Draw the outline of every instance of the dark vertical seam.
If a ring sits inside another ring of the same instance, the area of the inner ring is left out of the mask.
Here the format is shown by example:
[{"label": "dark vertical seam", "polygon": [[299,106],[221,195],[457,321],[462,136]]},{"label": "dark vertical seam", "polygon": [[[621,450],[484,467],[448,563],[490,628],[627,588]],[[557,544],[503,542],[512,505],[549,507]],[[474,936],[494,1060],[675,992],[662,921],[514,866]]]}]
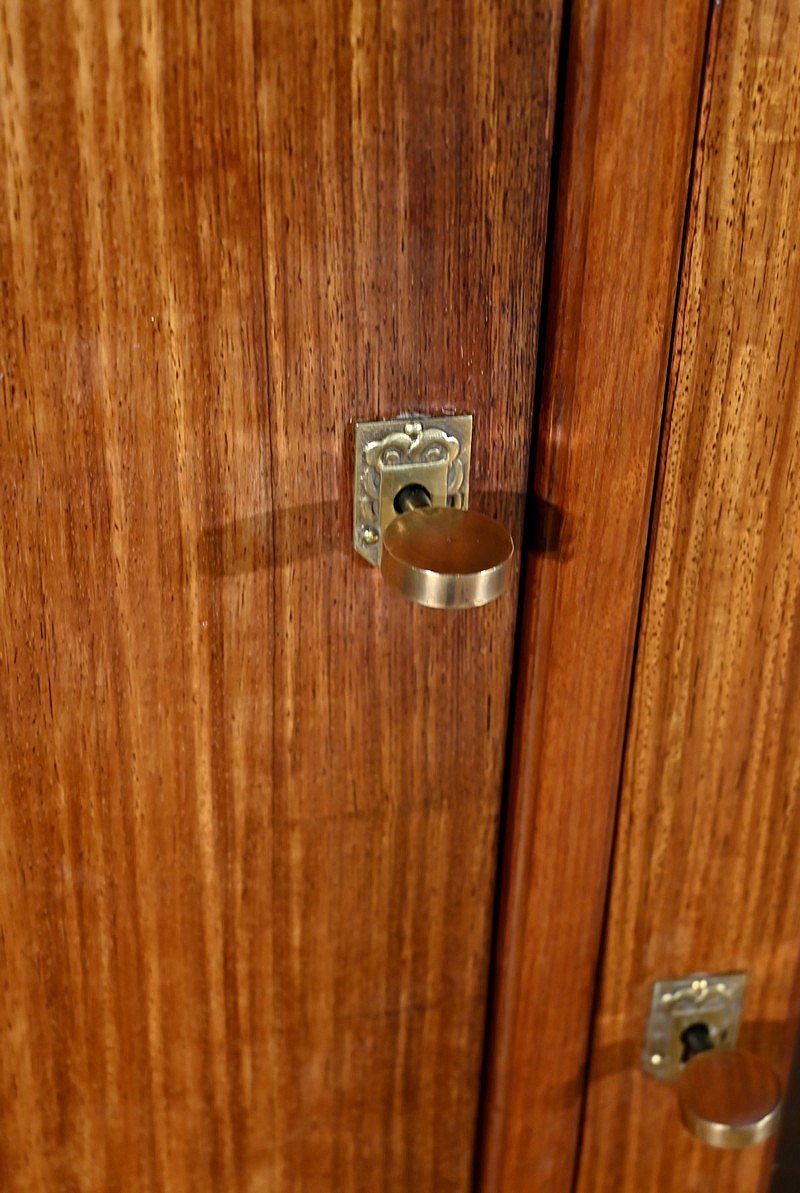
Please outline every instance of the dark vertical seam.
[{"label": "dark vertical seam", "polygon": [[[500,921],[502,898],[502,861],[506,854],[509,808],[505,795],[508,791],[513,749],[513,710],[517,703],[524,618],[523,611],[527,571],[527,552],[522,550],[518,580],[511,674],[501,789],[503,796],[500,808],[495,855],[495,878],[490,933],[490,957],[483,1031],[482,1057],[474,1138],[475,1142],[472,1170],[472,1185],[475,1190],[479,1189],[489,1117],[488,1093],[491,1062],[491,1039],[496,997],[495,981],[499,966]],[[562,153],[562,118],[565,104],[567,67],[572,0],[563,0],[558,45],[549,165],[547,213],[545,228],[542,275],[538,298],[539,314],[535,353],[534,396],[530,427],[527,491],[531,493],[536,459],[536,447],[545,359],[547,327],[547,296],[549,292],[555,241],[555,221],[559,171]],[[525,500],[519,542],[525,543],[533,506],[530,500]]]}]

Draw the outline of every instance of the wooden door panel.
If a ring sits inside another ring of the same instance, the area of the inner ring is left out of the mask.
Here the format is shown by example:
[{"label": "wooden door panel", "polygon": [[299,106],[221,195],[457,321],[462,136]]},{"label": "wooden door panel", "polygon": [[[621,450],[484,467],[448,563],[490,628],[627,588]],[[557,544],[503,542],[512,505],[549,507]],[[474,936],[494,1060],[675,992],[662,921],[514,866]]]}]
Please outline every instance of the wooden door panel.
[{"label": "wooden door panel", "polygon": [[352,420],[410,409],[475,413],[473,493],[519,531],[527,465],[560,12],[556,4],[407,5],[90,2],[34,3],[2,7],[2,335],[0,449],[1,964],[0,1163],[8,1190],[466,1189],[469,1185],[484,1025],[488,946],[515,609],[513,596],[483,610],[441,615],[392,596],[350,549]]},{"label": "wooden door panel", "polygon": [[800,639],[798,635],[800,500],[796,474],[800,439],[800,281],[798,179],[800,175],[800,11],[786,0],[729,0],[716,12],[705,94],[652,548],[640,636],[579,1185],[583,1193],[767,1188],[772,1146],[736,1153],[705,1148],[679,1126],[674,1090],[645,1076],[639,1064],[652,981],[699,971],[747,970],[749,979],[741,1043],[786,1068],[796,1025],[800,984],[800,748]]}]

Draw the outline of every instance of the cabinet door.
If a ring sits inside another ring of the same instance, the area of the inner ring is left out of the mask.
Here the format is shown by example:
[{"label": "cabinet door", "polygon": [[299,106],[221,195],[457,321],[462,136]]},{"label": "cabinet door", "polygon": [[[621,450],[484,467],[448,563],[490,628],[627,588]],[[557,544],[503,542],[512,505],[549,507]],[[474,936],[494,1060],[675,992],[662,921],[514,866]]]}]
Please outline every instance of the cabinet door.
[{"label": "cabinet door", "polygon": [[731,1152],[703,1145],[681,1126],[675,1087],[644,1072],[641,1061],[654,982],[701,973],[747,973],[739,1044],[786,1074],[800,1007],[800,718],[799,555],[800,327],[800,11],[788,0],[650,5],[585,0],[571,10],[540,417],[533,478],[546,529],[528,570],[522,627],[481,1170],[486,1192],[548,1189],[548,1193],[667,1193],[768,1187],[773,1143]]},{"label": "cabinet door", "polygon": [[791,1054],[800,986],[800,633],[800,490],[797,479],[800,444],[800,204],[800,10],[787,0],[726,0],[715,16],[708,64],[650,555],[626,750],[601,990],[593,1045],[579,1190],[649,1190],[672,1193],[717,1189],[758,1190],[768,1187],[773,1145],[728,1152],[702,1145],[680,1126],[673,1086],[659,1083],[640,1069],[645,1024],[653,981],[698,972],[747,971],[740,1043],[785,1070]]},{"label": "cabinet door", "polygon": [[518,572],[506,597],[482,609],[440,613],[404,602],[352,550],[353,421],[412,411],[473,413],[472,502],[520,534],[527,476],[560,20],[558,0],[441,5],[310,0],[76,0],[2,5],[0,288],[0,1164],[9,1193],[240,1190],[468,1190],[473,1164]]}]

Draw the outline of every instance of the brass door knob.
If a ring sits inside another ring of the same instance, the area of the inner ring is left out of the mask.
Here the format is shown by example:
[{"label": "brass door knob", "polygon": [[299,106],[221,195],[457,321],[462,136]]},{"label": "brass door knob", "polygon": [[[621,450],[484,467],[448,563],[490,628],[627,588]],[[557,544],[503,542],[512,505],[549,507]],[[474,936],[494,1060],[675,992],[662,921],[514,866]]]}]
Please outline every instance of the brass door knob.
[{"label": "brass door knob", "polygon": [[705,1143],[718,1148],[743,1148],[764,1141],[774,1133],[779,1123],[782,1101],[781,1083],[772,1066],[758,1056],[740,1050],[710,1049],[706,1046],[690,1057],[677,1080],[677,1092],[682,1120],[692,1134]]},{"label": "brass door knob", "polygon": [[395,501],[399,514],[384,530],[380,569],[386,581],[416,603],[435,608],[464,608],[481,606],[499,597],[505,589],[514,546],[510,534],[499,522],[476,511],[432,506],[429,496],[421,486],[411,485],[399,493]]},{"label": "brass door knob", "polygon": [[763,1142],[777,1130],[783,1097],[778,1076],[765,1060],[736,1048],[747,975],[743,971],[718,974],[700,973],[677,979],[663,979],[654,983],[643,1054],[644,1069],[658,1080],[675,1083],[681,1117],[688,1130],[703,1143],[720,1148],[742,1148]]},{"label": "brass door knob", "polygon": [[505,590],[514,549],[511,535],[499,522],[468,508],[472,420],[471,415],[415,416],[356,425],[354,520],[354,549],[377,568],[390,585],[416,603],[435,608],[450,609],[482,606],[500,596]]}]

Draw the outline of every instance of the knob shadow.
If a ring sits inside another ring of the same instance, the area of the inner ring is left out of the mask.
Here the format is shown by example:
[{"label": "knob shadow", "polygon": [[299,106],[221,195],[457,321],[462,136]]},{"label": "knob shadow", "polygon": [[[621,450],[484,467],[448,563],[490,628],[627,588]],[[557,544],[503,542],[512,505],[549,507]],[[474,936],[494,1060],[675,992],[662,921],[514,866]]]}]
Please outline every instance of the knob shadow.
[{"label": "knob shadow", "polygon": [[[198,561],[203,573],[218,576],[242,575],[270,568],[279,568],[307,559],[334,553],[353,556],[354,564],[366,567],[370,566],[352,551],[352,498],[348,495],[347,499],[288,507],[216,524],[205,531],[198,538]],[[507,526],[519,548],[526,494],[507,491],[473,491],[470,496],[470,507],[497,519]],[[558,520],[545,509],[545,521],[543,525],[541,509],[535,509],[528,522],[533,528],[534,542],[549,544],[545,550],[556,550],[560,532]]]}]

